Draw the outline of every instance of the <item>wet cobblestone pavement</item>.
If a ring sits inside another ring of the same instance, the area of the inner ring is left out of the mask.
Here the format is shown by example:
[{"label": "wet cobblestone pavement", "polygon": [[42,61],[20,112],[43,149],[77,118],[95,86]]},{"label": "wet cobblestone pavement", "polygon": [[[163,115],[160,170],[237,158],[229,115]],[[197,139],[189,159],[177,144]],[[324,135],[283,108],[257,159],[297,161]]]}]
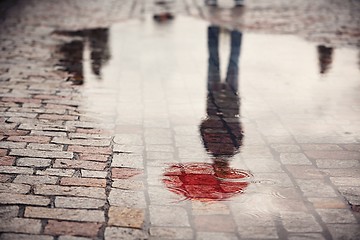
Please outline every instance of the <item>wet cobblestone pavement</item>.
[{"label": "wet cobblestone pavement", "polygon": [[[114,0],[38,1],[1,1],[0,16],[0,239],[217,239],[360,239],[360,110],[359,79],[360,1],[296,0],[249,0],[244,7],[233,7],[233,1],[218,1],[218,7],[205,6],[203,0],[168,1]],[[160,14],[155,20],[152,14]]]}]

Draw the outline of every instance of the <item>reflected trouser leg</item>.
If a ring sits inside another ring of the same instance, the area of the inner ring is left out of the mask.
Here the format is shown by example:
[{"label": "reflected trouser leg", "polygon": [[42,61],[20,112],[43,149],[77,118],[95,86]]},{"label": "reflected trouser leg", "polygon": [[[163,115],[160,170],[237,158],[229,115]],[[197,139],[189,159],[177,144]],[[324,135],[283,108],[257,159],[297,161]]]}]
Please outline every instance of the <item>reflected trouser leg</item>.
[{"label": "reflected trouser leg", "polygon": [[220,72],[219,51],[219,36],[220,28],[216,26],[209,26],[208,29],[208,48],[209,52],[208,65],[208,89],[216,83],[220,83]]},{"label": "reflected trouser leg", "polygon": [[240,47],[241,49],[242,34],[241,32],[234,30],[235,31],[231,31],[231,46],[230,57],[228,65],[226,81],[232,88],[236,93],[238,90],[238,79],[239,65]]}]

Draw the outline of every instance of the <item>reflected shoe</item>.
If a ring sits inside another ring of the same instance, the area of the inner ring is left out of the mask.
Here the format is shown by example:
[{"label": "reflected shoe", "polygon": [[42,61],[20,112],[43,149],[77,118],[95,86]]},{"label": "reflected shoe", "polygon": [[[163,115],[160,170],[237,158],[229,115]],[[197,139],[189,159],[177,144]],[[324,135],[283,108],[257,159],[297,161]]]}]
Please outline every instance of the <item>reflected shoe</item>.
[{"label": "reflected shoe", "polygon": [[217,0],[205,0],[205,4],[209,6],[217,6]]},{"label": "reflected shoe", "polygon": [[235,0],[235,6],[244,6],[244,0]]}]

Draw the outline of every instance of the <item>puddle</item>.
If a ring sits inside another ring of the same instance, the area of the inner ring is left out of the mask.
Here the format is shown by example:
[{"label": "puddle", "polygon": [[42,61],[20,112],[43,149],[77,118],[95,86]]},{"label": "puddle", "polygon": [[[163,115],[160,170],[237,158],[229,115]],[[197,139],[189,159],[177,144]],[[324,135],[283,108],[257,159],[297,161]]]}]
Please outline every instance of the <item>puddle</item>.
[{"label": "puddle", "polygon": [[[128,21],[100,30],[93,38],[92,29],[69,34],[81,38],[64,43],[60,50],[64,58],[60,64],[75,76],[83,75],[82,90],[85,100],[83,108],[91,115],[110,125],[115,136],[114,150],[132,155],[144,170],[143,178],[148,205],[162,205],[186,208],[190,218],[197,216],[192,204],[221,201],[231,211],[233,219],[272,219],[284,212],[314,214],[314,209],[307,198],[336,197],[335,191],[324,178],[316,158],[308,158],[300,145],[317,144],[357,143],[356,133],[360,130],[352,124],[358,122],[360,77],[357,49],[339,48],[314,44],[290,35],[255,34],[216,26],[200,20],[176,16],[165,24],[156,22],[151,18]],[[317,174],[299,174],[304,169]],[[315,193],[321,184],[322,194]]]}]

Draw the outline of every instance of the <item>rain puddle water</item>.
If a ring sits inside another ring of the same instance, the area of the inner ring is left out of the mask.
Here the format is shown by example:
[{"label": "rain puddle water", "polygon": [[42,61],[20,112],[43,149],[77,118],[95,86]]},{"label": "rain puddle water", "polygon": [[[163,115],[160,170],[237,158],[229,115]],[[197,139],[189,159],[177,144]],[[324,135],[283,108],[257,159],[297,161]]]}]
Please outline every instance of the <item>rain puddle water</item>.
[{"label": "rain puddle water", "polygon": [[[62,51],[71,53],[72,57],[64,56],[76,69],[70,69],[74,74],[73,81],[83,85],[84,107],[89,115],[108,124],[114,133],[114,160],[111,167],[124,167],[140,169],[143,174],[128,179],[134,182],[143,181],[146,205],[169,207],[176,215],[177,207],[184,208],[198,231],[209,231],[196,220],[204,216],[225,216],[225,223],[217,223],[223,227],[228,220],[239,228],[249,225],[276,229],[268,235],[274,237],[287,222],[279,223],[280,216],[284,219],[292,213],[302,213],[317,217],[317,213],[309,202],[308,197],[339,197],[331,184],[324,177],[327,172],[320,168],[316,156],[312,158],[304,154],[304,150],[316,148],[315,144],[326,143],[328,148],[337,143],[357,143],[356,134],[360,131],[351,124],[359,121],[359,56],[356,49],[334,48],[307,42],[295,36],[248,33],[216,26],[197,19],[177,16],[171,21],[159,23],[150,18],[135,20],[117,24],[108,29],[87,30],[71,33],[80,39],[61,47]],[[156,225],[154,214],[150,210],[150,221]],[[172,226],[189,226],[183,222]],[[236,231],[229,227],[227,232]]]}]

